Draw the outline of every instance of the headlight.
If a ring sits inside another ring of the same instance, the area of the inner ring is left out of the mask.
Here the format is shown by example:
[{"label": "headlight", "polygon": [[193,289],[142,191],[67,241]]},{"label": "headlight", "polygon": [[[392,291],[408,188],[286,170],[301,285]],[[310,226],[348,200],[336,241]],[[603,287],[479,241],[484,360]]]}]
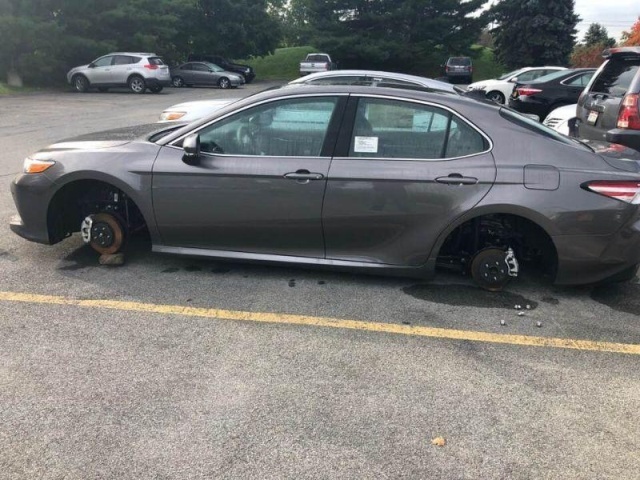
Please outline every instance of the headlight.
[{"label": "headlight", "polygon": [[183,117],[188,112],[180,111],[165,111],[161,113],[160,118],[161,121],[172,121],[177,120]]},{"label": "headlight", "polygon": [[28,157],[24,160],[23,167],[23,172],[25,173],[32,174],[41,173],[45,171],[55,164],[56,162],[52,160],[39,160]]}]

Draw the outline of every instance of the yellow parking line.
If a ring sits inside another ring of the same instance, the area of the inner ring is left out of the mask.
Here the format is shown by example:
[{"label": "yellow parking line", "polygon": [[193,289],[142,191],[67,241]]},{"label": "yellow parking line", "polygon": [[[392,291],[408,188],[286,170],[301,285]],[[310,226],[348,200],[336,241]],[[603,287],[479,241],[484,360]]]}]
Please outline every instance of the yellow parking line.
[{"label": "yellow parking line", "polygon": [[484,332],[401,325],[395,324],[299,315],[201,308],[182,306],[108,300],[83,300],[58,296],[42,295],[0,291],[0,301],[47,304],[68,305],[87,308],[95,308],[208,318],[228,320],[326,327],[436,338],[528,346],[560,348],[588,351],[608,352],[640,355],[640,345],[559,338],[519,335],[499,334]]}]

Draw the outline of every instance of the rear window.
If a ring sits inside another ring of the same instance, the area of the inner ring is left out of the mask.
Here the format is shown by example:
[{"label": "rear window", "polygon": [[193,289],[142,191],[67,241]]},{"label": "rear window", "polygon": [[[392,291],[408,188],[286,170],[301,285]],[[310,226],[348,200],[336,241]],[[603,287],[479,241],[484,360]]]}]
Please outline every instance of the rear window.
[{"label": "rear window", "polygon": [[312,62],[328,62],[328,57],[325,55],[308,55],[306,60]]},{"label": "rear window", "polygon": [[632,58],[614,58],[610,59],[596,79],[591,90],[592,92],[603,93],[613,96],[622,97],[626,94],[633,79],[640,67],[640,57]]},{"label": "rear window", "polygon": [[471,59],[467,57],[450,57],[447,63],[448,65],[463,66],[470,66],[471,64]]},{"label": "rear window", "polygon": [[160,57],[149,57],[148,62],[149,60],[149,64],[154,65],[166,65]]},{"label": "rear window", "polygon": [[554,130],[532,119],[510,109],[504,108],[500,108],[500,115],[507,120],[523,128],[551,139],[573,146],[577,146],[589,151],[594,151],[592,149],[581,142],[561,134]]}]

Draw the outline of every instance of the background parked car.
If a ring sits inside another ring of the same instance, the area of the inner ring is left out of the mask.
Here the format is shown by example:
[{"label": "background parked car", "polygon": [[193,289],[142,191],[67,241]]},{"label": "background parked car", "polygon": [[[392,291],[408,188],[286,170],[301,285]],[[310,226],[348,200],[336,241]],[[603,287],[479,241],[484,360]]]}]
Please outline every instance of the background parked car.
[{"label": "background parked car", "polygon": [[172,85],[176,87],[202,85],[217,86],[223,89],[232,88],[236,88],[244,84],[244,79],[242,75],[229,72],[219,66],[212,63],[204,62],[188,62],[176,67],[172,67],[170,71]]},{"label": "background parked car", "polygon": [[561,70],[549,74],[527,83],[517,82],[509,101],[509,106],[522,113],[535,114],[542,122],[553,109],[566,105],[574,105],[595,72],[593,68],[579,69]]},{"label": "background parked car", "polygon": [[515,82],[528,82],[558,70],[563,70],[567,69],[563,67],[548,66],[544,67],[527,67],[507,73],[495,79],[489,79],[473,83],[468,86],[468,90],[484,92],[486,98],[500,104],[505,104],[512,93],[514,88]]},{"label": "background parked car", "polygon": [[[576,136],[575,127],[577,104],[573,104],[560,107],[555,109],[547,115],[543,122],[544,125],[568,136]],[[574,122],[572,126],[572,121]]]},{"label": "background parked car", "polygon": [[304,76],[312,73],[333,70],[336,68],[336,64],[327,53],[309,53],[303,61],[301,61],[299,67],[300,75]]},{"label": "background parked car", "polygon": [[232,62],[223,56],[211,54],[190,54],[187,60],[191,62],[192,61],[208,62],[217,65],[227,71],[239,74],[243,76],[245,81],[247,84],[252,82],[256,75],[254,70],[251,66]]},{"label": "background parked car", "polygon": [[67,74],[67,81],[79,92],[85,92],[94,87],[103,92],[112,87],[127,87],[135,93],[143,94],[147,88],[154,93],[159,93],[166,86],[170,85],[171,79],[168,66],[154,53],[115,52],[101,57],[88,64],[71,69]]},{"label": "background parked car", "polygon": [[446,78],[453,83],[455,81],[460,81],[467,84],[472,83],[473,69],[471,57],[449,57],[444,66]]},{"label": "background parked car", "polygon": [[577,116],[579,120],[578,125],[578,136],[587,139],[604,140],[625,145],[640,151],[640,47],[620,47],[605,50],[604,55],[606,60],[596,73],[578,101]]}]

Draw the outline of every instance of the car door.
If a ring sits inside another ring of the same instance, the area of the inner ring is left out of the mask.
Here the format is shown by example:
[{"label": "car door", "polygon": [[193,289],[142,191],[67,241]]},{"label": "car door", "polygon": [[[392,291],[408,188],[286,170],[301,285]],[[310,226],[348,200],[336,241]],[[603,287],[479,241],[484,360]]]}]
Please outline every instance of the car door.
[{"label": "car door", "polygon": [[134,64],[138,62],[141,59],[127,55],[115,55],[111,71],[109,83],[120,85],[126,85],[129,76],[133,71]]},{"label": "car door", "polygon": [[210,85],[215,84],[214,80],[215,76],[211,71],[210,67],[205,64],[201,63],[194,63],[192,73],[195,84],[202,85]]},{"label": "car door", "polygon": [[410,266],[417,266],[425,263],[438,236],[458,217],[477,204],[488,192],[495,181],[496,169],[488,138],[475,127],[449,109],[440,105],[371,96],[351,97],[344,120],[351,119],[352,127],[343,129],[329,173],[323,211],[323,219],[327,259]]},{"label": "car door", "polygon": [[195,166],[184,163],[180,139],[162,148],[153,168],[153,201],[157,225],[164,245],[221,250],[260,254],[285,255],[324,258],[324,246],[321,219],[322,203],[335,135],[336,127],[346,103],[346,96],[320,95],[272,100],[219,119],[193,132],[199,134],[202,152],[200,160]]},{"label": "car door", "polygon": [[91,63],[91,67],[86,70],[86,75],[92,85],[105,84],[109,84],[112,67],[113,55],[108,55],[98,59]]}]

